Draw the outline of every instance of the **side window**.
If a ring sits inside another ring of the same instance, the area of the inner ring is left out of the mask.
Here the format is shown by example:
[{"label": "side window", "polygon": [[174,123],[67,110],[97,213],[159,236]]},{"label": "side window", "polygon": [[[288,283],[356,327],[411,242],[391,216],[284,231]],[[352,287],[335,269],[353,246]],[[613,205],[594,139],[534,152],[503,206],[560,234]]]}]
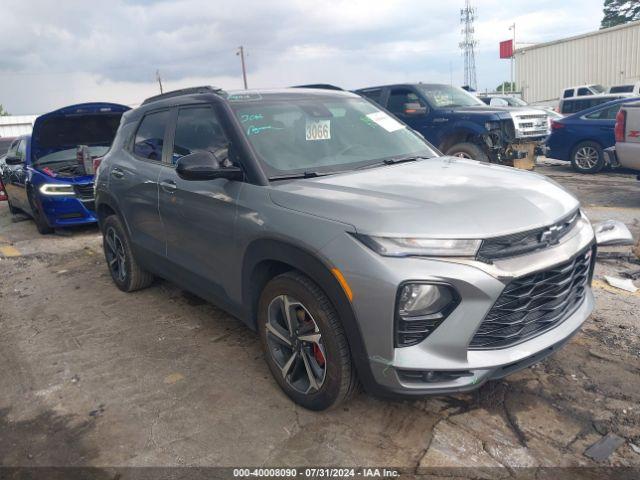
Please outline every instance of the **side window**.
[{"label": "side window", "polygon": [[590,95],[593,93],[587,88],[583,87],[578,89],[578,96],[585,96]]},{"label": "side window", "polygon": [[233,162],[229,161],[230,153],[230,143],[213,108],[206,106],[201,107],[193,107],[181,108],[178,113],[175,136],[171,161],[174,166],[180,157],[199,151],[208,151],[216,157],[222,166],[231,166]]},{"label": "side window", "polygon": [[368,89],[370,90],[361,91],[360,93],[368,98],[378,104],[380,104],[381,101],[382,89]]},{"label": "side window", "polygon": [[8,157],[16,156],[18,146],[20,142],[20,140],[14,140],[16,141],[12,142],[6,154],[7,158]]},{"label": "side window", "polygon": [[569,98],[573,96],[573,89],[566,89],[564,92],[563,98]]},{"label": "side window", "polygon": [[161,161],[164,139],[165,127],[169,117],[169,110],[151,113],[146,115],[140,124],[136,133],[133,148],[133,153],[137,156],[148,160]]},{"label": "side window", "polygon": [[419,98],[416,93],[408,89],[401,88],[391,89],[387,105],[388,110],[395,114],[404,115],[407,104],[417,104],[421,107],[425,107],[424,103]]},{"label": "side window", "polygon": [[22,160],[23,162],[26,158],[26,140],[22,139],[19,143],[17,147],[16,154],[16,156]]},{"label": "side window", "polygon": [[606,108],[602,109],[585,116],[585,118],[591,119],[604,120],[614,120],[620,108],[620,104]]}]

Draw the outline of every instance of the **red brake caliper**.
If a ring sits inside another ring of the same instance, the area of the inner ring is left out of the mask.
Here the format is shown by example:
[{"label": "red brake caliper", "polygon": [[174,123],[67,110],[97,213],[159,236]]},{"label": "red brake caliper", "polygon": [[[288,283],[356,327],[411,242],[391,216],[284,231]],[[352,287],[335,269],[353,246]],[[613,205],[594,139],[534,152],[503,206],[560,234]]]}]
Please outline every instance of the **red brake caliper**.
[{"label": "red brake caliper", "polygon": [[313,346],[313,350],[314,356],[316,360],[321,367],[323,367],[325,363],[325,359],[323,354],[322,351],[318,345],[314,343]]}]

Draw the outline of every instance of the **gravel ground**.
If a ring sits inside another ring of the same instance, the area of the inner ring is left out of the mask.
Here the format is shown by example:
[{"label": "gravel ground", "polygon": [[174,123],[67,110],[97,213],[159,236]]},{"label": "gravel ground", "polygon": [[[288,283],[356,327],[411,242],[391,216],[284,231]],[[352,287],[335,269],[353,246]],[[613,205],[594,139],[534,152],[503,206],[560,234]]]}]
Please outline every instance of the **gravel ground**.
[{"label": "gravel ground", "polygon": [[[68,236],[38,236],[32,221],[13,222],[4,203],[0,208],[0,364],[0,466],[273,466],[294,465],[393,466],[411,469],[430,466],[450,477],[453,467],[495,467],[488,476],[510,476],[520,467],[569,466],[640,466],[640,292],[633,294],[607,286],[602,276],[640,267],[620,259],[598,261],[595,274],[596,311],[570,343],[544,362],[469,394],[408,401],[380,400],[362,393],[341,409],[317,414],[298,408],[280,392],[263,361],[257,335],[215,307],[162,280],[136,294],[124,294],[113,286],[102,257],[99,234],[93,227],[74,231]],[[579,176],[562,164],[544,162],[536,171],[550,176],[578,195],[592,221],[613,217],[626,222],[637,239],[640,234],[640,183],[627,173]],[[610,432],[625,440],[607,459],[597,462],[584,455],[586,449]]]}]

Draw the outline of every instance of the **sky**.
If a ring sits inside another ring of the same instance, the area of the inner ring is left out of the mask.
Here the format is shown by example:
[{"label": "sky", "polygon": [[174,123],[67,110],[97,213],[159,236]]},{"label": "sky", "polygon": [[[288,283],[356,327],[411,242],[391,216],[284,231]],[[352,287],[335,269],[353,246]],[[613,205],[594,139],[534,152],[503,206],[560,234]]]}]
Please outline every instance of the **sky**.
[{"label": "sky", "polygon": [[[155,72],[159,70],[165,91],[189,86],[212,85],[230,90],[242,88],[240,60],[236,54],[239,44],[245,47],[249,88],[268,88],[310,83],[332,83],[350,89],[388,83],[418,81],[464,84],[463,58],[457,44],[461,41],[460,10],[464,5],[464,0],[234,0],[110,0],[106,2],[94,0],[1,0],[0,9],[0,103],[12,114],[39,114],[73,103],[89,101],[111,101],[134,106],[159,91]],[[603,0],[471,0],[477,11],[475,26],[478,90],[492,89],[510,77],[509,61],[498,59],[498,42],[512,37],[508,26],[515,22],[517,46],[557,39],[598,29],[602,15]]]}]

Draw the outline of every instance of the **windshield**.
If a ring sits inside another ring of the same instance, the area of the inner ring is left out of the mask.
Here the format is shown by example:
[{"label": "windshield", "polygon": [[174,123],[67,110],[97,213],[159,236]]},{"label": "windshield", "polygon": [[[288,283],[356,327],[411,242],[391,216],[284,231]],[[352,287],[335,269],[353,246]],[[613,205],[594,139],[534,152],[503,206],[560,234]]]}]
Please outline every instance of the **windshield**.
[{"label": "windshield", "polygon": [[437,108],[458,107],[481,106],[486,106],[483,102],[475,96],[460,88],[446,85],[418,85],[418,87],[431,105]]},{"label": "windshield", "polygon": [[510,106],[520,107],[521,106],[528,106],[528,104],[524,101],[518,98],[514,97],[505,97],[505,99]]},{"label": "windshield", "polygon": [[[70,161],[77,162],[77,148],[63,150],[54,152],[43,156],[34,161],[34,166],[42,166],[55,163],[70,162]],[[109,146],[88,146],[92,158],[104,156],[110,148]]]},{"label": "windshield", "polygon": [[305,172],[328,173],[347,170],[381,162],[388,159],[410,156],[433,157],[436,153],[425,140],[389,115],[362,98],[350,98],[322,97],[313,95],[284,100],[264,98],[254,101],[230,102],[247,138],[267,168],[269,175],[274,176],[285,173]]},{"label": "windshield", "polygon": [[603,86],[598,84],[593,84],[595,85],[591,85],[591,89],[597,93],[604,93],[606,90]]}]

